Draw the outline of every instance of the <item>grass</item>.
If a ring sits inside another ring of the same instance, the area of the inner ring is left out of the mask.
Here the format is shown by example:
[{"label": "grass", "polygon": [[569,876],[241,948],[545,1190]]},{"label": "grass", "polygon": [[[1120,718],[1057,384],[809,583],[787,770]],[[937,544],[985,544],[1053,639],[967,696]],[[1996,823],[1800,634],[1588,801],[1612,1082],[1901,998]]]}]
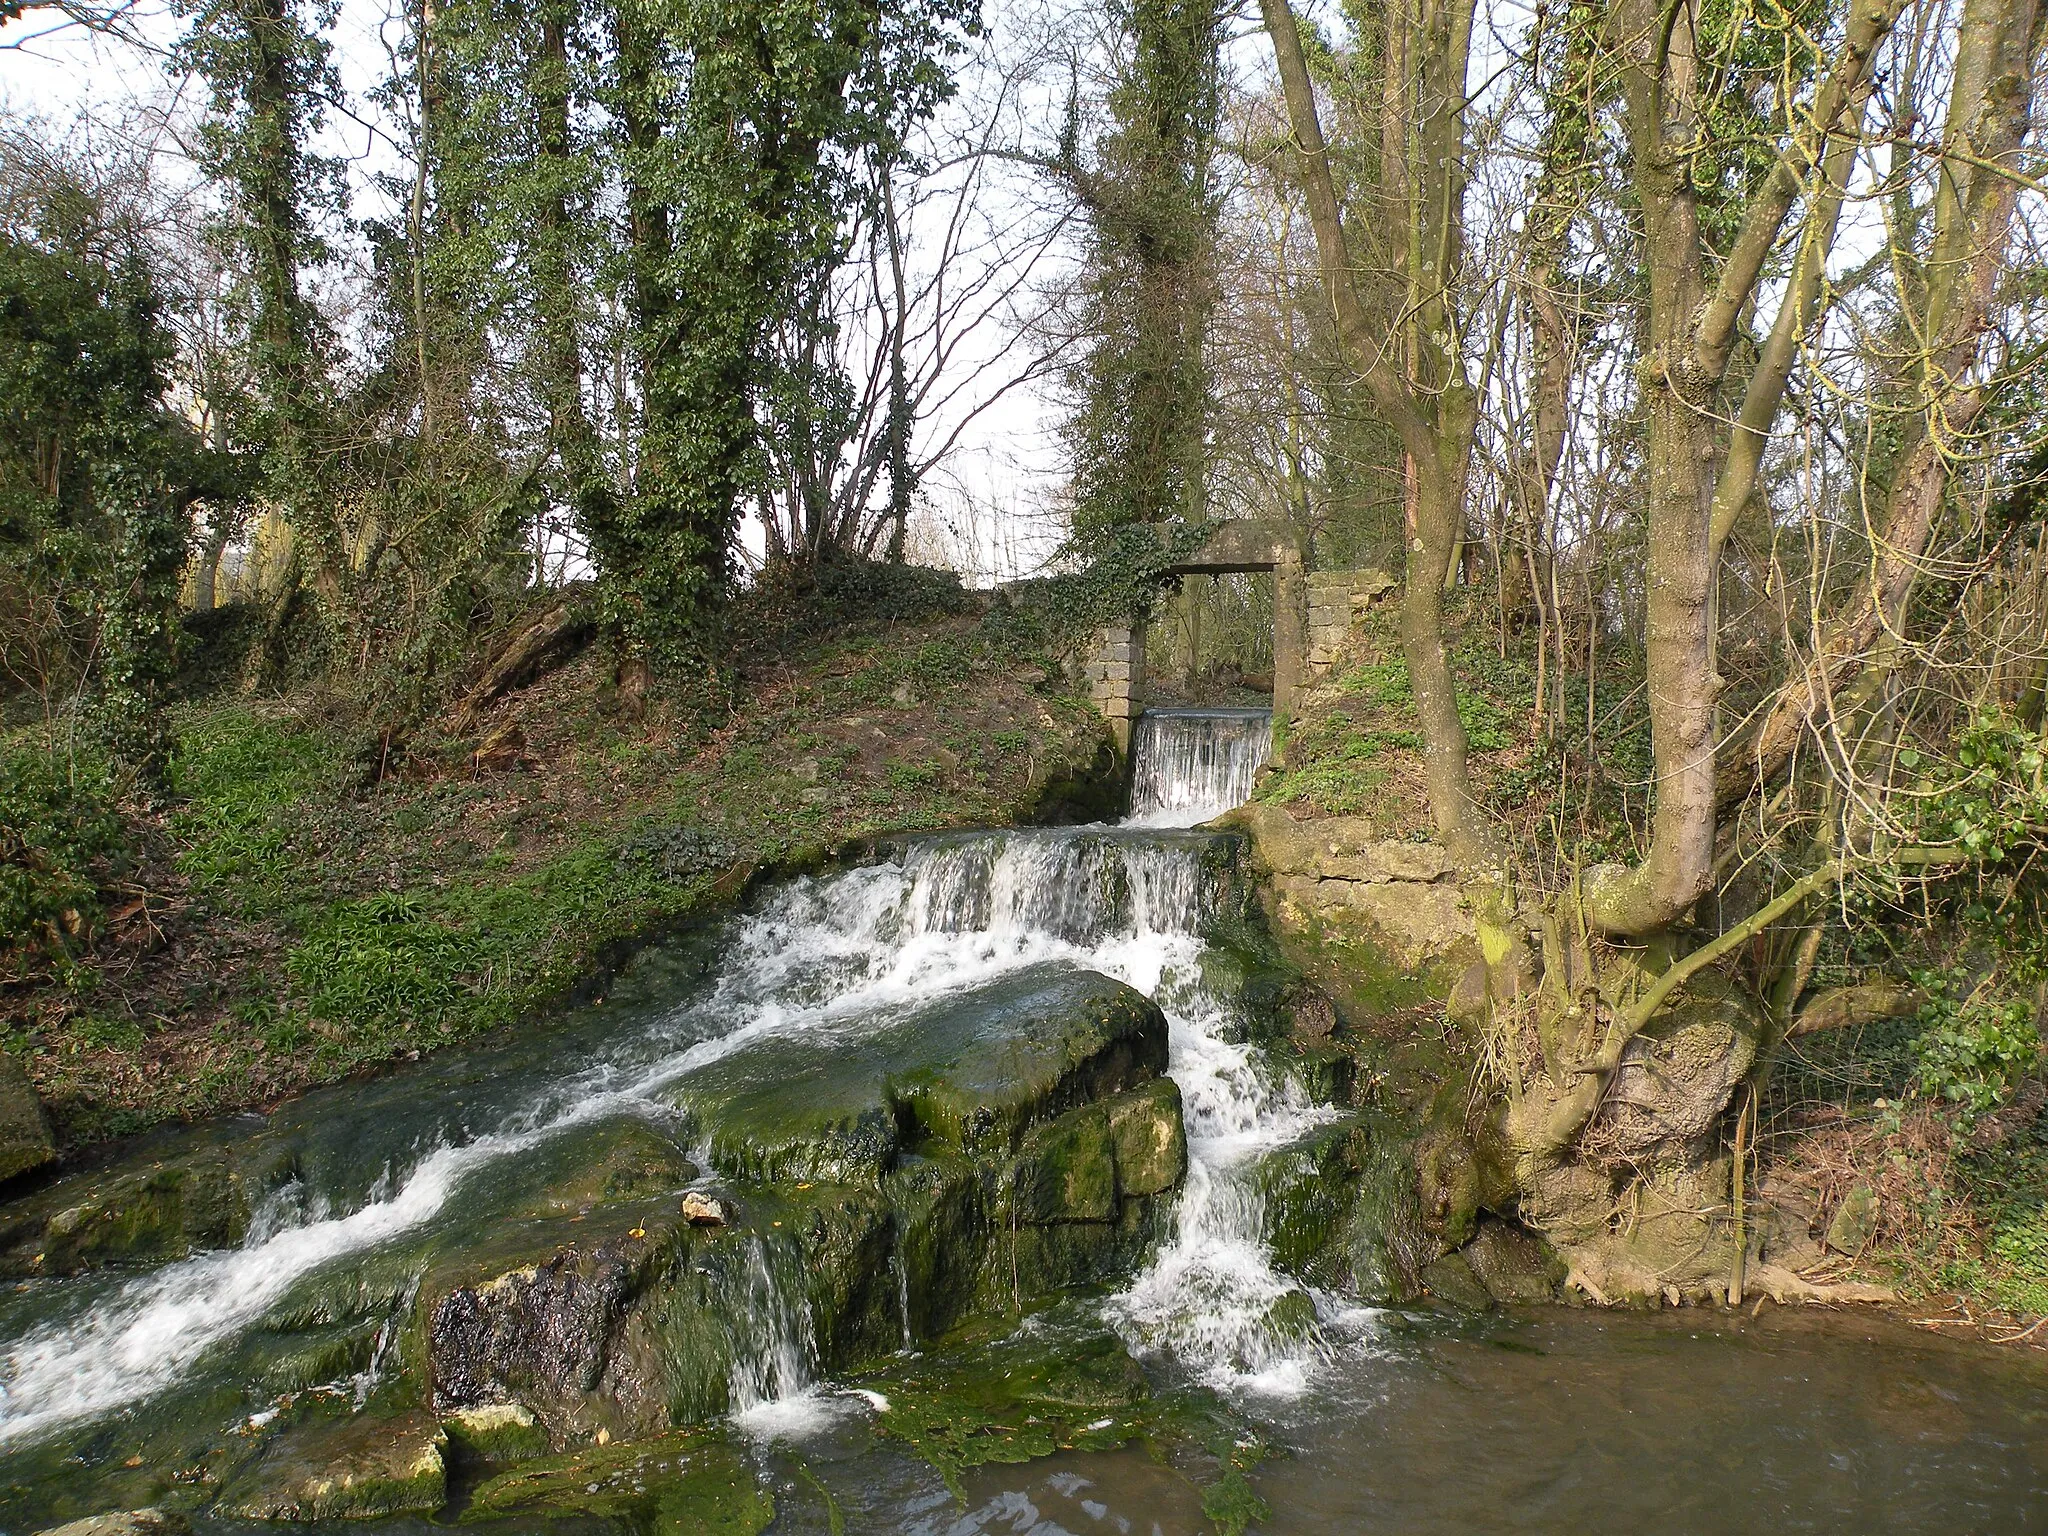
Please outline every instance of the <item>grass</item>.
[{"label": "grass", "polygon": [[[393,776],[375,783],[376,743],[316,695],[264,702],[233,693],[190,702],[175,718],[174,807],[128,828],[154,851],[136,878],[148,891],[147,913],[0,998],[9,1046],[22,1054],[66,1141],[80,1145],[157,1123],[251,1106],[383,1061],[409,1057],[532,1016],[601,970],[620,945],[717,907],[743,889],[748,869],[812,863],[822,850],[887,832],[1022,820],[1055,781],[1098,765],[1107,737],[1095,713],[973,611],[942,610],[818,630],[742,611],[733,687],[683,683],[657,695],[637,723],[616,712],[604,658],[594,653],[514,698],[463,741],[422,732]],[[507,721],[522,727],[530,764],[522,771],[478,774],[467,760],[474,739]]]}]

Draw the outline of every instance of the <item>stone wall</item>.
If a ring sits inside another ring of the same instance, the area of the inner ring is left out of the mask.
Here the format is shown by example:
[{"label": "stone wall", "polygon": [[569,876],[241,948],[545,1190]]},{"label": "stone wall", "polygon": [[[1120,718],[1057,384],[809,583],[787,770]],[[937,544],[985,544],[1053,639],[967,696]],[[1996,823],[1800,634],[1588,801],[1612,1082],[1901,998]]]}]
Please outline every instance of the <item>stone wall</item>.
[{"label": "stone wall", "polygon": [[1081,672],[1097,710],[1107,719],[1121,752],[1128,753],[1135,719],[1142,711],[1145,688],[1145,659],[1146,639],[1143,624],[1106,627],[1095,634],[1091,648],[1081,657]]},{"label": "stone wall", "polygon": [[1336,668],[1347,640],[1370,603],[1395,588],[1395,579],[1383,570],[1367,569],[1310,572],[1306,577],[1308,610],[1306,654],[1306,674],[1311,680],[1326,677]]}]

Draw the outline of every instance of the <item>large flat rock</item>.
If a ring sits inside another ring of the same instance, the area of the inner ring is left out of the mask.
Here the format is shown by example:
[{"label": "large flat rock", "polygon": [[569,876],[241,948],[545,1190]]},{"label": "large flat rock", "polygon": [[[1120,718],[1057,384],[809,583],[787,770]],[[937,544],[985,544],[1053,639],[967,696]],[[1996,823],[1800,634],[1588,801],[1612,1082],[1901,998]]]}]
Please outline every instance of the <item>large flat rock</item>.
[{"label": "large flat rock", "polygon": [[907,1153],[946,1148],[977,1156],[1011,1152],[1030,1128],[1070,1110],[1152,1082],[1167,1066],[1167,1026],[1158,1007],[1135,989],[1095,972],[1036,968],[857,1031],[815,1030],[757,1039],[677,1083],[670,1096],[711,1148],[713,1163],[730,1176],[765,1182],[814,1181],[873,1184]]}]

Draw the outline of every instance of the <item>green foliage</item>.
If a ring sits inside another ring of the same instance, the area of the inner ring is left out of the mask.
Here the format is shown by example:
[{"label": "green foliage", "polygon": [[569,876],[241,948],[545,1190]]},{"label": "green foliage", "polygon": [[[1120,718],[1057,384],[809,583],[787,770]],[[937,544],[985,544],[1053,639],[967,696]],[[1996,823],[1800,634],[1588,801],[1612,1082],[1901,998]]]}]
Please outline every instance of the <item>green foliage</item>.
[{"label": "green foliage", "polygon": [[290,955],[287,970],[313,1016],[374,1036],[412,1027],[430,1038],[441,1034],[451,1018],[471,1001],[486,949],[479,933],[438,922],[416,894],[389,894],[338,905],[329,911]]},{"label": "green foliage", "polygon": [[27,953],[64,954],[86,941],[99,914],[98,891],[101,867],[121,858],[128,848],[124,824],[115,810],[104,777],[73,765],[68,769],[40,751],[12,750],[0,755],[0,958]]},{"label": "green foliage", "polygon": [[950,89],[942,61],[977,13],[959,0],[924,0],[884,12],[864,0],[807,0],[775,6],[730,6],[718,0],[658,0],[619,7],[616,77],[604,103],[623,128],[621,164],[633,234],[626,284],[639,356],[643,421],[630,492],[589,504],[584,517],[601,572],[604,612],[636,651],[657,662],[676,662],[699,648],[702,607],[724,586],[741,498],[758,479],[759,407],[771,384],[770,337],[778,323],[800,316],[842,259],[841,217],[862,204],[875,169],[900,160],[904,134]]},{"label": "green foliage", "polygon": [[2030,1004],[1993,993],[1981,985],[1970,989],[1961,971],[1916,972],[1915,980],[1928,997],[1916,1015],[1922,1031],[1914,1044],[1920,1092],[1944,1107],[1964,1128],[2008,1100],[2023,1077],[2040,1067],[2043,1045]]},{"label": "green foliage", "polygon": [[234,710],[199,720],[182,733],[172,763],[172,786],[185,800],[173,823],[187,842],[179,866],[200,885],[233,885],[258,906],[267,907],[290,900],[296,884],[296,866],[290,854],[292,834],[306,816],[304,801],[335,780],[338,753],[327,738],[251,711]]},{"label": "green foliage", "polygon": [[1973,716],[1956,736],[1952,757],[1936,760],[1910,746],[1899,753],[1900,767],[1920,775],[1915,797],[1920,840],[1955,845],[1984,865],[2000,863],[2048,844],[2048,758],[2038,734],[2003,712],[1995,710]]},{"label": "green foliage", "polygon": [[192,488],[204,462],[164,400],[171,347],[150,275],[137,256],[111,249],[93,226],[98,213],[86,191],[51,170],[34,226],[0,235],[0,671],[47,696],[67,692],[80,677],[90,682],[90,725],[115,758],[153,783],[165,748],[160,707],[175,665],[176,601],[189,532]]},{"label": "green foliage", "polygon": [[302,272],[328,254],[317,227],[323,215],[340,211],[344,201],[339,163],[309,148],[321,126],[326,102],[342,98],[322,33],[334,16],[330,0],[312,0],[310,19],[296,0],[178,0],[173,11],[191,24],[175,55],[178,63],[204,81],[211,99],[198,146],[200,164],[227,193],[215,234],[236,256],[230,306],[253,384],[253,398],[237,403],[234,431],[259,459],[264,492],[308,544],[315,562],[332,575],[348,564],[327,458],[317,443],[329,396],[325,365],[329,336],[316,306],[301,290]]},{"label": "green foliage", "polygon": [[1123,0],[1110,11],[1121,31],[1125,56],[1108,104],[1116,126],[1097,148],[1095,166],[1081,168],[1077,122],[1072,113],[1060,150],[1090,218],[1090,239],[1077,331],[1094,339],[1067,379],[1077,405],[1065,430],[1074,459],[1074,528],[1085,535],[1124,525],[1200,520],[1205,504],[1206,435],[1211,407],[1203,347],[1217,286],[1213,268],[1218,194],[1211,181],[1210,164],[1220,109],[1218,50],[1224,24],[1216,0]]},{"label": "green foliage", "polygon": [[1102,626],[1128,623],[1149,615],[1168,582],[1167,572],[1205,544],[1215,528],[1212,522],[1158,524],[1129,522],[1077,528],[1062,554],[1079,568],[1048,579],[1026,598],[1043,609],[1053,636],[1070,645]]}]

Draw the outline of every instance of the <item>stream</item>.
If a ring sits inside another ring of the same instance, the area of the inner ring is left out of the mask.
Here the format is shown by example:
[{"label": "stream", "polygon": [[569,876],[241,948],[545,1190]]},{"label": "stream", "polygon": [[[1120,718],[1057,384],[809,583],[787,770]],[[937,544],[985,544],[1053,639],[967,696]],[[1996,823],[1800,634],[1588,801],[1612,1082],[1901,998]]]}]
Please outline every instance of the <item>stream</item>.
[{"label": "stream", "polygon": [[[693,1081],[766,1045],[844,1049],[887,1038],[937,1007],[1012,981],[1090,971],[1130,985],[1160,1005],[1187,1135],[1186,1174],[1166,1224],[1133,1278],[1082,1302],[1166,1390],[1208,1392],[1277,1453],[1249,1471],[1275,1530],[1637,1529],[1657,1511],[1687,1510],[1675,1530],[1732,1530],[1767,1516],[1784,1529],[2048,1529],[2048,1372],[1910,1337],[1881,1352],[1861,1322],[1672,1320],[1568,1313],[1482,1318],[1376,1310],[1285,1272],[1275,1260],[1263,1170],[1340,1116],[1268,1064],[1245,1031],[1242,1000],[1210,964],[1214,837],[1187,830],[1245,799],[1268,744],[1265,712],[1182,710],[1145,716],[1137,736],[1132,815],[1121,825],[954,834],[901,840],[863,866],[783,885],[742,917],[648,952],[602,1001],[538,1030],[158,1143],[269,1170],[241,1243],[157,1265],[22,1281],[0,1296],[0,1533],[36,1531],[51,1511],[117,1507],[118,1470],[191,1456],[201,1435],[257,1434],[282,1407],[277,1339],[313,1319],[335,1339],[334,1376],[312,1389],[359,1407],[387,1386],[421,1279],[450,1256],[485,1247],[594,1132],[630,1122],[672,1138],[691,1155],[696,1187],[719,1188],[718,1156],[687,1108]],[[800,1263],[760,1240],[740,1280],[727,1410],[777,1499],[777,1529],[907,1531],[1194,1531],[1206,1528],[1195,1483],[1130,1447],[970,1471],[955,1496],[930,1468],[869,1433],[884,1397],[832,1379]],[[917,1357],[907,1270],[892,1257],[905,1357]]]}]

